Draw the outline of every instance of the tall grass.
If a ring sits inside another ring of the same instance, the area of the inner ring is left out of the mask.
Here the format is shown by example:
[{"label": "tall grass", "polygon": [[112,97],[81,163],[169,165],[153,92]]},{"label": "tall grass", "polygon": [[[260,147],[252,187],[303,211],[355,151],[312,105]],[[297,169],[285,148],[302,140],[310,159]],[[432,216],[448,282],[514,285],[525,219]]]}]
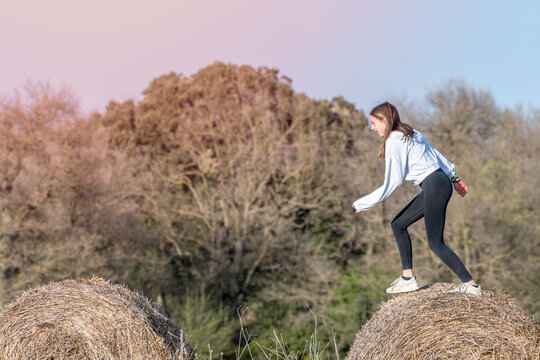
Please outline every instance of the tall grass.
[{"label": "tall grass", "polygon": [[[318,336],[319,332],[318,322],[316,314],[311,311],[314,321],[314,327],[309,339],[306,339],[304,347],[302,351],[292,350],[283,337],[283,335],[274,329],[273,336],[270,340],[270,345],[263,345],[257,341],[253,341],[251,335],[245,326],[242,319],[248,309],[238,308],[237,313],[240,325],[239,338],[235,355],[236,360],[256,360],[260,359],[273,360],[316,360],[329,359],[335,355],[335,359],[340,360],[338,348],[335,333],[331,332],[332,341],[324,344],[320,341]],[[214,352],[208,344],[209,360],[214,360]],[[257,356],[252,349],[254,347],[259,350]],[[224,359],[223,353],[220,353],[220,360]]]}]

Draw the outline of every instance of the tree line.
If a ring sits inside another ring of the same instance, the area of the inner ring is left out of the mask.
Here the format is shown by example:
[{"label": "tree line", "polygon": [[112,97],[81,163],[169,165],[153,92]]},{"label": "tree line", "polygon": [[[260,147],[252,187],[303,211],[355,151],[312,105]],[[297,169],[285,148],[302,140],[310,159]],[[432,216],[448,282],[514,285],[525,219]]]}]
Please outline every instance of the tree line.
[{"label": "tree line", "polygon": [[[376,157],[381,141],[367,130],[367,115],[342,97],[318,101],[293,90],[292,81],[275,69],[215,63],[188,77],[174,72],[157,77],[149,84],[141,101],[110,102],[103,113],[83,114],[72,92],[33,82],[0,101],[0,304],[5,304],[26,289],[52,280],[97,275],[125,284],[156,300],[186,332],[203,354],[209,347],[228,356],[233,355],[239,335],[238,309],[244,309],[242,322],[258,343],[266,344],[276,328],[293,348],[302,349],[313,330],[313,314],[317,315],[321,341],[328,340],[334,330],[340,353],[345,354],[357,331],[385,298],[384,290],[400,271],[397,249],[389,224],[395,214],[420,190],[406,183],[393,196],[367,213],[355,214],[351,202],[382,184],[385,163]],[[445,237],[483,287],[507,291],[525,310],[537,317],[540,313],[539,252],[538,112],[499,107],[490,93],[472,89],[460,81],[452,81],[429,93],[422,102],[397,104],[403,119],[422,132],[429,142],[454,163],[470,190],[464,200],[455,195],[449,204]],[[415,270],[421,283],[458,281],[428,248],[422,221],[411,227]]]}]

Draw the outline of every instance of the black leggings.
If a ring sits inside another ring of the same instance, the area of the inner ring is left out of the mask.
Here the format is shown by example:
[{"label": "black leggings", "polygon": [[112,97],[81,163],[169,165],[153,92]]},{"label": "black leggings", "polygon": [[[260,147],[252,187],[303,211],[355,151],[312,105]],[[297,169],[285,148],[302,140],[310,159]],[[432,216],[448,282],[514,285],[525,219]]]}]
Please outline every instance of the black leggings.
[{"label": "black leggings", "polygon": [[443,236],[447,206],[453,191],[451,183],[446,174],[440,169],[439,169],[430,174],[420,185],[423,191],[411,201],[405,208],[401,210],[393,220],[391,225],[396,239],[402,263],[403,269],[412,269],[412,249],[410,237],[407,228],[412,224],[423,217],[425,218],[425,224],[429,247],[460,279],[463,282],[467,282],[473,279],[460,259],[444,242]]}]

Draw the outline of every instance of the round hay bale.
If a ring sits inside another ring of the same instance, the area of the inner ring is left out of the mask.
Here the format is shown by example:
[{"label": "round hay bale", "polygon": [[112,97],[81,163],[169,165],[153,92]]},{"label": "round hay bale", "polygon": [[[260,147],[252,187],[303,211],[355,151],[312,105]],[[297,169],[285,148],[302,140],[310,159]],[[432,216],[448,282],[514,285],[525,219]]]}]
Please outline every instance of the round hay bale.
[{"label": "round hay bale", "polygon": [[181,332],[162,310],[153,302],[121,285],[114,285],[99,278],[80,280],[66,280],[29,290],[2,309],[0,313],[0,359],[160,359],[193,359],[195,354]]},{"label": "round hay bale", "polygon": [[456,285],[441,283],[418,291],[401,295],[382,304],[379,309],[361,329],[345,360],[377,359],[540,359],[540,326],[534,319],[510,301],[507,296],[487,291],[481,296],[448,292]]}]

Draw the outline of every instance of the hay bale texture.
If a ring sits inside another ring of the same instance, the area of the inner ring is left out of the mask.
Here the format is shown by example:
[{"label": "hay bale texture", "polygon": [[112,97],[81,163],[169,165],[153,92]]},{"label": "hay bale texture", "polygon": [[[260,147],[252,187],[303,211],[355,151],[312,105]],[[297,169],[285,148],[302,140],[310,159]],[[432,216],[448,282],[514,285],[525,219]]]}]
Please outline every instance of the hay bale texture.
[{"label": "hay bale texture", "polygon": [[540,326],[534,319],[510,301],[506,295],[485,291],[483,296],[447,292],[456,285],[440,283],[419,291],[400,295],[382,304],[380,308],[362,328],[351,348],[346,360],[377,359],[540,359]]},{"label": "hay bale texture", "polygon": [[143,296],[131,291],[124,286],[111,284],[99,278],[81,280],[66,280],[29,290],[2,309],[0,313],[0,360],[21,359],[158,359],[187,359],[194,358],[194,353],[178,328],[156,304]]}]

